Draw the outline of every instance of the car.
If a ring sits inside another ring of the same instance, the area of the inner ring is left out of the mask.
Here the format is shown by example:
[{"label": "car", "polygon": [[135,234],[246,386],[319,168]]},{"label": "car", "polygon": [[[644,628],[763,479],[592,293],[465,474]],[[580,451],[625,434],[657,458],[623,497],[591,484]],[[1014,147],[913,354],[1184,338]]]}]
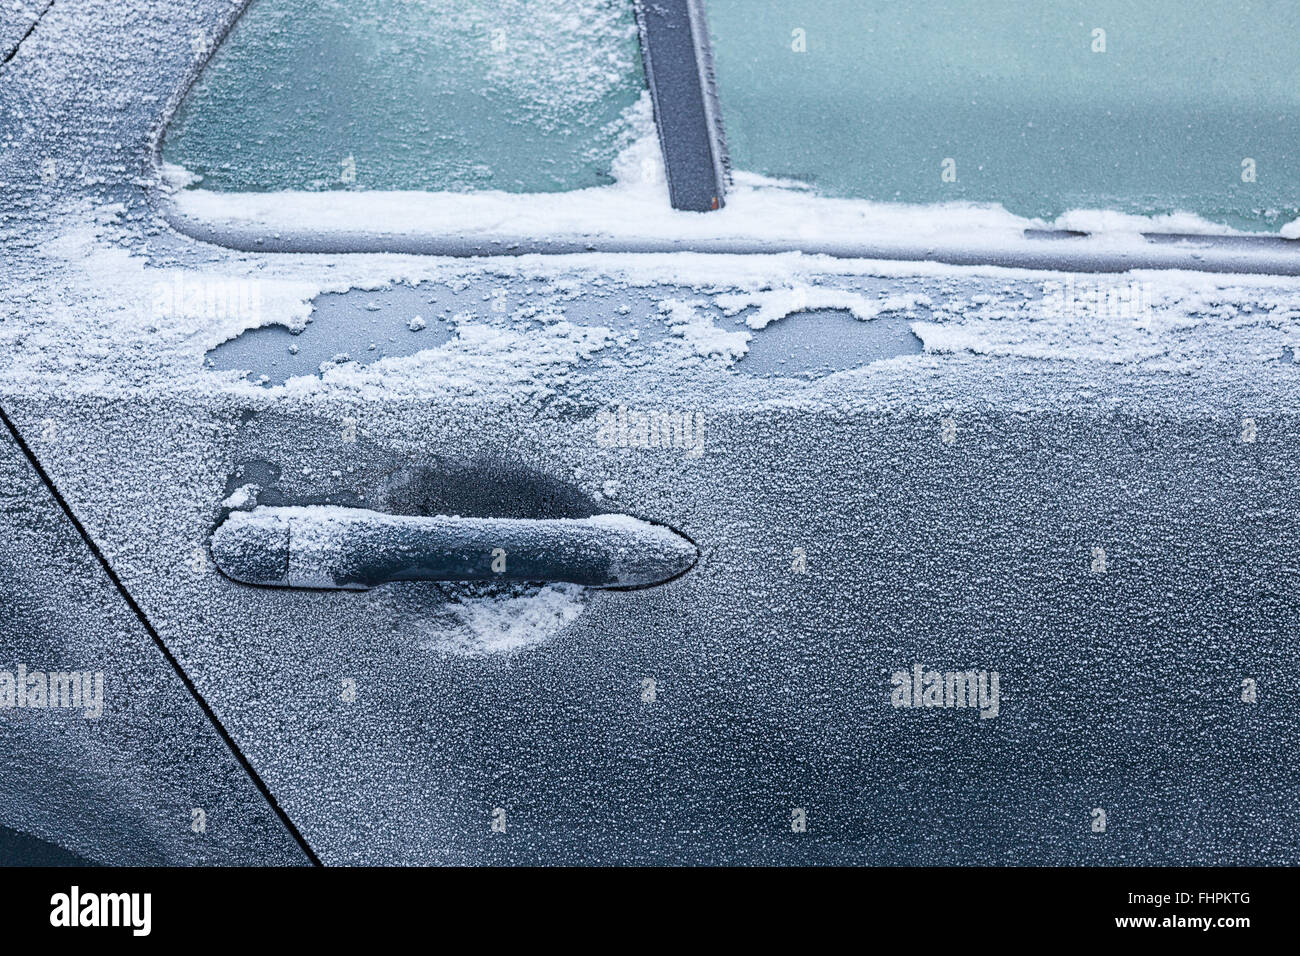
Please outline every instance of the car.
[{"label": "car", "polygon": [[85,0],[5,17],[0,85],[0,355],[3,660],[15,691],[0,744],[0,846],[12,862],[52,858],[112,865],[791,864],[1120,866],[1299,863],[1295,675],[1300,212],[1293,130],[1300,14],[1282,3],[1245,18],[1229,3],[903,3],[575,0],[355,1]]}]

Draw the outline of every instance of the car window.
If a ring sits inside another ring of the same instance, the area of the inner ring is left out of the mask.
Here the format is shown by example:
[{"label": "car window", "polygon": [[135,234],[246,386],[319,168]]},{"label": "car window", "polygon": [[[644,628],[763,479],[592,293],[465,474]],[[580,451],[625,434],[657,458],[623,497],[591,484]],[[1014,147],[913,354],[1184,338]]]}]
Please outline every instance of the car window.
[{"label": "car window", "polygon": [[631,3],[623,0],[254,0],[202,73],[170,126],[163,148],[163,161],[185,169],[207,190],[238,191],[360,189],[391,190],[551,192],[608,184],[612,160],[632,136],[631,113],[645,86]]},{"label": "car window", "polygon": [[961,200],[1000,203],[1013,213],[1053,220],[1072,210],[1100,208],[1147,217],[1186,212],[1182,224],[1197,229],[1199,219],[1244,230],[1274,231],[1297,216],[1300,152],[1294,148],[1300,125],[1300,6],[1287,2],[1242,4],[1234,0],[1147,0],[983,0],[705,0],[732,163],[738,170],[804,181],[822,195],[913,203]]}]

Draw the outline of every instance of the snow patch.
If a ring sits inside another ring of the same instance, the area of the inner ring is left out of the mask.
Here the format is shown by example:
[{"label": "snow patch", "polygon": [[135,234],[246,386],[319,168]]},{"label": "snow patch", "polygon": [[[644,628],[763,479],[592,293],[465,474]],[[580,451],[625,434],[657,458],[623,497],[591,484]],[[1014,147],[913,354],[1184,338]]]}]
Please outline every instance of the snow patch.
[{"label": "snow patch", "polygon": [[243,484],[222,501],[222,507],[234,510],[246,509],[255,506],[258,495],[261,489],[259,485],[255,483]]},{"label": "snow patch", "polygon": [[161,179],[165,189],[172,192],[183,190],[195,185],[202,181],[202,175],[190,171],[182,165],[170,162],[162,162],[160,168]]},{"label": "snow patch", "polygon": [[773,322],[799,312],[823,309],[835,309],[848,311],[860,320],[869,320],[887,312],[912,310],[920,306],[928,307],[932,304],[929,296],[913,294],[896,295],[883,298],[872,298],[850,291],[801,285],[785,288],[752,292],[726,293],[715,297],[715,301],[727,315],[735,315],[751,307],[757,307],[757,311],[746,319],[746,324],[752,329],[761,330]]},{"label": "snow patch", "polygon": [[720,357],[729,362],[735,361],[747,352],[751,334],[743,331],[729,332],[717,327],[712,318],[702,310],[707,304],[701,299],[683,300],[671,298],[660,301],[659,311],[664,314],[671,333],[684,341],[696,355],[705,358]]},{"label": "snow patch", "polygon": [[498,594],[460,597],[448,607],[449,620],[441,626],[431,626],[425,629],[425,647],[464,656],[509,655],[543,643],[576,619],[582,613],[589,599],[585,589],[576,585],[549,585],[538,587],[517,587]]}]

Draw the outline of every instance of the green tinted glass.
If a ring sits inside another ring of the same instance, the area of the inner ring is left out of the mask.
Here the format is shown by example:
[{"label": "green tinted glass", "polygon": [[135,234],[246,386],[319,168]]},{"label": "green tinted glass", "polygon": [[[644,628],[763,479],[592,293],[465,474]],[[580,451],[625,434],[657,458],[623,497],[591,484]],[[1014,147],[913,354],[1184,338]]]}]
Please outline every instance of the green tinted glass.
[{"label": "green tinted glass", "polygon": [[1073,208],[1102,208],[1146,215],[1185,211],[1234,228],[1275,230],[1300,212],[1300,3],[1232,0],[980,0],[706,0],[730,151],[735,168],[806,181],[824,195],[919,203],[960,200],[999,202],[1015,213],[1051,219]]},{"label": "green tinted glass", "polygon": [[645,87],[630,0],[255,0],[210,62],[174,120],[164,144],[164,159],[203,177],[202,188],[227,191],[370,189],[561,191],[608,183],[611,161],[631,134],[627,113]]}]

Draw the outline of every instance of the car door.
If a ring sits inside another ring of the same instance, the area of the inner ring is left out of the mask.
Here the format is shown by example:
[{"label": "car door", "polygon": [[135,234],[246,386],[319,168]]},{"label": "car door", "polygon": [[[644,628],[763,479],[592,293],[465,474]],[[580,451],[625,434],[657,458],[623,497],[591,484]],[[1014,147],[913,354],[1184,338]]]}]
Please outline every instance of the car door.
[{"label": "car door", "polygon": [[[375,115],[334,91],[356,56],[397,76],[366,75],[383,92],[427,64],[404,47],[392,4],[322,5],[319,16],[295,19],[289,0],[257,0],[234,25],[226,3],[135,6],[89,2],[74,10],[53,6],[0,77],[12,124],[3,169],[18,198],[7,228],[4,407],[213,716],[322,863],[1202,863],[1295,861],[1295,717],[1283,690],[1295,663],[1293,251],[1282,234],[1285,188],[1254,205],[1231,200],[1245,168],[1233,157],[1229,189],[1195,188],[1241,219],[1193,240],[1138,202],[1153,184],[1125,179],[1110,211],[1140,218],[1102,229],[1045,177],[1013,197],[971,172],[994,159],[917,150],[915,195],[853,194],[883,180],[834,132],[772,123],[811,103],[841,123],[861,106],[828,84],[858,48],[828,50],[835,31],[867,38],[873,25],[843,6],[707,4],[736,180],[718,212],[672,212],[628,7],[614,3],[430,5],[419,12],[480,55],[472,91],[537,135],[493,152],[493,127],[439,127],[464,154],[437,181],[415,182],[407,144],[438,133],[395,92],[404,128],[361,149],[338,117]],[[222,573],[214,532],[266,509],[488,522],[582,522],[611,513],[671,531],[698,551],[688,571],[636,589],[583,587],[557,558],[540,581],[506,581],[515,549],[476,545],[486,581],[397,581],[366,588],[257,586]],[[189,189],[164,129],[193,128],[210,188]],[[906,23],[951,66],[951,32],[871,8],[900,50]],[[1094,35],[1064,12],[1044,32],[1093,56]],[[563,63],[559,75],[529,73],[553,49]],[[455,75],[428,81],[454,104]],[[555,76],[583,89],[553,100]]]}]

